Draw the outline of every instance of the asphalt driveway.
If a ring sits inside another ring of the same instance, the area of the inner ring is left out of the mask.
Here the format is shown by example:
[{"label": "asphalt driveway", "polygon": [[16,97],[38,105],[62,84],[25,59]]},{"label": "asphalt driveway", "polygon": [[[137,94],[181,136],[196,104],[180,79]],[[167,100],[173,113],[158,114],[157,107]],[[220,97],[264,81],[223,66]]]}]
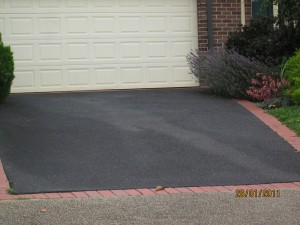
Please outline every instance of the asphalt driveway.
[{"label": "asphalt driveway", "polygon": [[0,106],[0,156],[9,179],[18,193],[50,192],[154,187],[160,185],[167,187],[246,184],[300,181],[300,155],[295,152],[292,147],[250,113],[233,100],[225,99],[202,93],[197,89],[164,89],[166,90],[126,91],[83,93],[41,94],[11,95],[7,104]]}]

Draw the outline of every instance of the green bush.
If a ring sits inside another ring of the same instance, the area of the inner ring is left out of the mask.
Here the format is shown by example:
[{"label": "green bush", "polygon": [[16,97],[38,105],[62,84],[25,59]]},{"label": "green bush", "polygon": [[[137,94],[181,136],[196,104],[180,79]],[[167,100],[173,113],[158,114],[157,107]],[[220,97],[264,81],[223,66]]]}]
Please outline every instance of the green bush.
[{"label": "green bush", "polygon": [[252,100],[253,98],[247,94],[247,91],[252,84],[251,81],[255,78],[257,73],[273,74],[274,70],[270,68],[263,63],[257,61],[257,60],[245,57],[232,50],[220,49],[213,49],[206,52],[201,52],[197,50],[190,53],[187,58],[191,73],[200,81],[203,78],[205,78],[212,91],[216,94],[227,97],[237,98],[244,99],[248,99]]},{"label": "green bush", "polygon": [[298,47],[300,49],[300,23],[295,24],[293,21],[284,23],[282,21],[279,25],[278,20],[279,19],[266,17],[262,17],[260,18],[252,19],[249,25],[244,26],[241,31],[234,32],[230,34],[225,46],[229,49],[233,49],[238,52],[238,53],[248,57],[253,57],[267,64],[274,66],[280,65],[284,59],[289,57],[293,55]]},{"label": "green bush", "polygon": [[296,104],[300,104],[300,49],[299,49],[294,56],[289,59],[286,64],[283,73],[283,75],[290,80],[290,88],[287,92],[287,93],[292,99]]},{"label": "green bush", "polygon": [[14,78],[14,63],[13,54],[11,50],[10,46],[5,46],[2,42],[1,37],[1,33],[0,36],[0,103],[3,103],[9,95],[10,93],[12,82]]}]

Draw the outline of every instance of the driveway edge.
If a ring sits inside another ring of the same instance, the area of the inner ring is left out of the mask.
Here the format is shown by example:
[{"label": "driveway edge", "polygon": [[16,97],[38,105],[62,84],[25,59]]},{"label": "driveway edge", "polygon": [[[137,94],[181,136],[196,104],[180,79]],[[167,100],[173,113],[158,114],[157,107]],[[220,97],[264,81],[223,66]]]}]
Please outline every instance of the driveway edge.
[{"label": "driveway edge", "polygon": [[28,194],[12,195],[5,192],[9,187],[9,183],[5,174],[2,164],[0,159],[0,200],[37,199],[51,199],[74,198],[101,197],[109,197],[128,196],[151,195],[169,194],[192,193],[201,193],[208,192],[206,193],[217,192],[233,192],[238,189],[243,190],[256,190],[257,192],[261,190],[273,190],[275,193],[275,190],[291,188],[294,189],[300,189],[300,182],[278,183],[265,184],[247,185],[240,185],[218,186],[209,186],[189,187],[165,188],[158,191],[154,188],[133,189],[117,190],[108,190],[86,191],[66,192],[48,193]]},{"label": "driveway edge", "polygon": [[[107,197],[134,196],[149,195],[171,194],[192,193],[197,193],[228,192],[232,192],[234,197],[241,192],[246,192],[246,190],[250,190],[255,192],[260,192],[264,193],[264,191],[269,192],[277,192],[283,189],[300,189],[300,182],[292,182],[288,183],[275,183],[267,184],[247,185],[225,186],[212,186],[188,187],[168,188],[158,191],[150,188],[138,189],[114,190],[85,191],[75,192],[64,192],[50,193],[28,194],[13,195],[7,194],[0,194],[0,200],[7,200],[30,199],[53,199],[76,198],[84,198]],[[257,197],[277,197],[275,196],[265,196],[256,196]],[[255,197],[255,196],[245,196],[243,197]],[[235,193],[233,193],[237,190],[240,190]]]},{"label": "driveway edge", "polygon": [[245,108],[250,112],[253,114],[269,127],[276,133],[288,142],[296,151],[300,152],[300,137],[297,136],[295,132],[290,129],[281,122],[276,118],[267,113],[262,109],[258,107],[258,106],[251,102],[246,100],[236,100],[239,104]]}]

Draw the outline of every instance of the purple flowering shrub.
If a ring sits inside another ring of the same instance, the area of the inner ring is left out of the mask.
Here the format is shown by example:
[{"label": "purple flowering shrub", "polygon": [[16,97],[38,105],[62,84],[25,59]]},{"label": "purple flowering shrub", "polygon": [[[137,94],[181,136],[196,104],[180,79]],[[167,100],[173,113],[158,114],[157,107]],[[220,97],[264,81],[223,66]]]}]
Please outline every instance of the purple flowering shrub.
[{"label": "purple flowering shrub", "polygon": [[243,99],[254,99],[246,93],[252,85],[252,81],[255,77],[257,73],[263,73],[270,74],[274,73],[274,69],[270,68],[263,63],[251,58],[249,58],[239,54],[233,50],[221,49],[213,49],[206,52],[201,52],[198,50],[193,51],[186,57],[192,74],[200,81],[204,78],[212,91],[216,94],[227,97]]}]

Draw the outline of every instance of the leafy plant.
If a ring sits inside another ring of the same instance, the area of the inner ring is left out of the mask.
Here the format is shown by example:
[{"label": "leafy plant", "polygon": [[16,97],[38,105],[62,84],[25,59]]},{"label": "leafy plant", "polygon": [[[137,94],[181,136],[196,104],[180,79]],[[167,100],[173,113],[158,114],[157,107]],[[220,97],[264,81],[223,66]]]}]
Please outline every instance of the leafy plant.
[{"label": "leafy plant", "polygon": [[284,77],[288,78],[290,80],[291,86],[288,90],[287,93],[292,99],[296,104],[300,104],[300,49],[299,49],[294,56],[289,59],[286,64],[283,73]]},{"label": "leafy plant", "polygon": [[235,50],[239,53],[247,57],[253,57],[260,61],[272,66],[277,66],[281,64],[284,59],[289,57],[293,55],[298,47],[300,49],[300,23],[295,23],[294,21],[284,22],[280,22],[277,18],[263,17],[259,17],[261,18],[252,19],[249,25],[242,26],[242,31],[234,32],[230,34],[226,43],[226,48]]},{"label": "leafy plant", "polygon": [[5,191],[9,194],[14,195],[16,194],[16,190],[12,188],[9,188]]},{"label": "leafy plant", "polygon": [[205,78],[208,84],[214,93],[224,96],[228,97],[244,99],[253,99],[246,92],[252,84],[250,80],[254,79],[257,73],[263,73],[272,74],[275,70],[270,68],[263,63],[259,62],[253,58],[249,58],[239,54],[233,50],[219,49],[213,49],[206,52],[201,52],[198,50],[192,51],[187,57],[187,58],[191,73],[200,81],[203,78]]},{"label": "leafy plant", "polygon": [[283,94],[284,87],[287,86],[288,82],[287,80],[283,79],[282,80],[278,79],[276,75],[274,74],[268,75],[270,74],[261,73],[257,73],[256,75],[257,79],[252,79],[251,81],[253,85],[247,90],[247,94],[251,96],[254,99],[261,102],[264,101],[282,96]]},{"label": "leafy plant", "polygon": [[259,101],[258,105],[262,108],[266,108],[271,109],[279,107],[287,106],[291,104],[289,97],[285,96],[284,95],[284,89],[289,86],[289,84],[288,80],[280,78],[275,74],[270,74],[272,75],[262,73],[258,73],[256,76],[257,78],[251,81],[253,85],[247,90],[247,94],[251,96],[254,100]]},{"label": "leafy plant", "polygon": [[14,78],[14,63],[13,54],[10,47],[4,45],[1,39],[1,33],[0,36],[0,104],[4,102],[9,95],[10,93],[12,82]]}]

